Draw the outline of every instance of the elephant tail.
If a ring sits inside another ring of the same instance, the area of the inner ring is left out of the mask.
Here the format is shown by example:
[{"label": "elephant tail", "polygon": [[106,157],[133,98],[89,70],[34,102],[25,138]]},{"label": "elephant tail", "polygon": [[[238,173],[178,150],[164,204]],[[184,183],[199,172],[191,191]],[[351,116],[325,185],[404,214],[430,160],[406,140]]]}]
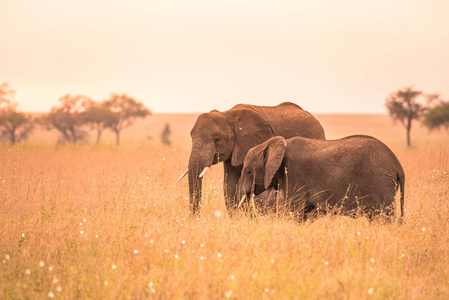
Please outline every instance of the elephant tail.
[{"label": "elephant tail", "polygon": [[397,176],[400,192],[400,197],[401,213],[400,220],[402,221],[404,214],[404,206],[405,188],[405,177],[404,173],[398,173]]}]

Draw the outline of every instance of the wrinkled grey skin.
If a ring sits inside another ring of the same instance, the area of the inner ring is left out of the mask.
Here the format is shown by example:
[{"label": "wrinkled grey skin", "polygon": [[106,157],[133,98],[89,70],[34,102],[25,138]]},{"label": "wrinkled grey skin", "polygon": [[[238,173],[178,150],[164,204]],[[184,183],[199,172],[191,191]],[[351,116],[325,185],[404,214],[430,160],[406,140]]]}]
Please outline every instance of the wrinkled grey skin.
[{"label": "wrinkled grey skin", "polygon": [[266,214],[269,213],[275,213],[279,203],[283,203],[284,199],[283,198],[283,194],[281,190],[277,190],[274,188],[272,188],[267,190],[254,197],[254,202],[258,213]]},{"label": "wrinkled grey skin", "polygon": [[189,193],[190,199],[190,209],[192,214],[198,213],[200,204],[202,188],[202,178],[198,177],[204,168],[223,161],[224,167],[224,191],[227,209],[230,214],[237,208],[239,198],[236,193],[244,159],[249,149],[261,143],[274,136],[282,136],[286,138],[297,136],[320,139],[324,139],[324,131],[320,123],[310,114],[295,104],[287,102],[273,107],[238,104],[229,110],[222,112],[215,110],[200,115],[191,131],[192,143],[192,148],[188,166]]},{"label": "wrinkled grey skin", "polygon": [[249,150],[244,163],[239,187],[241,192],[249,197],[253,192],[256,196],[267,190],[278,187],[282,190],[284,197],[276,209],[286,212],[295,212],[301,217],[307,217],[308,213],[318,210],[331,210],[354,216],[358,213],[363,212],[370,218],[382,211],[389,219],[394,213],[394,203],[396,191],[400,186],[401,192],[401,219],[403,215],[405,175],[401,165],[394,153],[380,141],[372,137],[359,135],[336,140],[316,140],[298,137],[286,140],[282,137],[274,137],[259,145]]}]

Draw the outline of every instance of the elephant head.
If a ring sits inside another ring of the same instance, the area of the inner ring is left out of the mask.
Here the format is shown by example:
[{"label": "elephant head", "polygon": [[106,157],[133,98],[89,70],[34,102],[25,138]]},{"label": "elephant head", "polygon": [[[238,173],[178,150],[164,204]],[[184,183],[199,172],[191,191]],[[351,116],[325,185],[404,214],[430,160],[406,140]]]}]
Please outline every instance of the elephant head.
[{"label": "elephant head", "polygon": [[244,161],[239,185],[240,193],[243,195],[239,205],[241,205],[251,194],[258,195],[275,186],[277,183],[275,179],[275,175],[279,170],[283,161],[285,153],[286,142],[284,138],[280,136],[271,138],[265,142],[250,149]]},{"label": "elephant head", "polygon": [[[202,193],[202,178],[205,172],[212,165],[221,162],[227,162],[233,167],[238,167],[242,165],[247,152],[252,147],[264,141],[273,136],[273,130],[267,121],[258,113],[249,109],[242,108],[221,112],[214,110],[208,113],[201,114],[198,118],[191,132],[192,144],[192,149],[189,161],[188,168],[190,207],[192,213],[194,214],[198,211]],[[240,169],[238,169],[237,177],[240,175]]]}]

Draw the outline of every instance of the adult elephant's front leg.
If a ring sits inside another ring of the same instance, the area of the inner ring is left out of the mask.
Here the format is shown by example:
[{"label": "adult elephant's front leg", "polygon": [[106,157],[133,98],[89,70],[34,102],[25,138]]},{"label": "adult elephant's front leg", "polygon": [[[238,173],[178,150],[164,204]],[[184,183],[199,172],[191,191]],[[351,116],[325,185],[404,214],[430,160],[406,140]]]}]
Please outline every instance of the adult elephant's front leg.
[{"label": "adult elephant's front leg", "polygon": [[231,164],[230,160],[224,162],[224,174],[223,187],[227,210],[230,216],[235,212],[238,206],[238,184],[242,169],[242,166],[234,167]]}]

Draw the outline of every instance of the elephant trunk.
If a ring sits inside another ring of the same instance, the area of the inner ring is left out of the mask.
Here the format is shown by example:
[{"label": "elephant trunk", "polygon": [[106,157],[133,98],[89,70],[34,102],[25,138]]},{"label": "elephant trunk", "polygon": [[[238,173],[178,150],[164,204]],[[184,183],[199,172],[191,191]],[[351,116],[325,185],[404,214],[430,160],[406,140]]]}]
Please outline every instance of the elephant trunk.
[{"label": "elephant trunk", "polygon": [[213,162],[213,158],[214,154],[212,149],[209,149],[208,145],[204,144],[202,141],[196,140],[193,143],[192,150],[189,161],[188,168],[189,191],[190,209],[191,213],[194,215],[199,212],[202,196],[202,178],[205,172],[205,168],[210,167]]},{"label": "elephant trunk", "polygon": [[189,188],[190,210],[193,215],[199,211],[201,198],[202,194],[202,180],[199,176],[204,167],[203,163],[197,158],[191,156],[188,167],[189,171],[188,172]]}]

